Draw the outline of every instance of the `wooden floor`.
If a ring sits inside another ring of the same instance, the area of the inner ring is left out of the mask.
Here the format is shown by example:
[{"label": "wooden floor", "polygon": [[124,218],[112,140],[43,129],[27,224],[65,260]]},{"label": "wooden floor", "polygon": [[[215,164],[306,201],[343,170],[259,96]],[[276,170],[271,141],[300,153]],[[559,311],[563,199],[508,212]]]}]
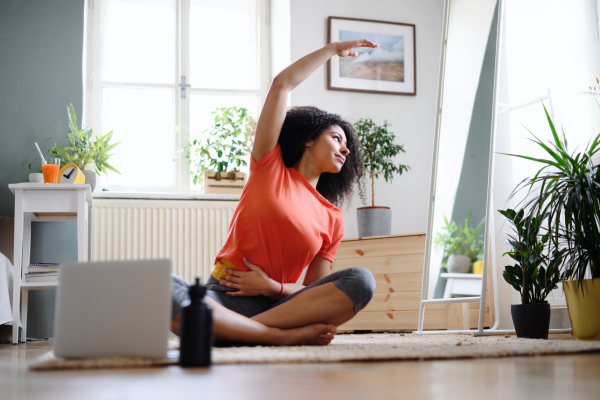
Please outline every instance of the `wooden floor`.
[{"label": "wooden floor", "polygon": [[459,399],[463,400],[478,399],[485,400],[494,399],[511,400],[528,399],[600,399],[600,353],[592,354],[465,360],[312,364],[226,365],[202,369],[182,369],[176,366],[166,368],[53,372],[28,372],[26,362],[51,349],[51,341],[15,345],[7,344],[0,345],[0,399],[183,399],[234,399],[238,400],[259,399],[304,399],[308,400],[327,399]]}]

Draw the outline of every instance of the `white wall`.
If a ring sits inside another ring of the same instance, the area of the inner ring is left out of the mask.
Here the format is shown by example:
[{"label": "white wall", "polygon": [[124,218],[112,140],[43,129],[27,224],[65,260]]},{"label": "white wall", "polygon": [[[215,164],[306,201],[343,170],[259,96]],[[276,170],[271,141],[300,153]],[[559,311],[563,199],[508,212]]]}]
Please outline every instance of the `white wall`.
[{"label": "white wall", "polygon": [[[411,166],[411,171],[395,178],[391,184],[380,178],[375,185],[375,205],[392,207],[392,234],[425,232],[426,228],[435,123],[435,112],[439,71],[443,0],[291,0],[291,53],[293,61],[327,44],[327,17],[332,16],[409,23],[416,25],[417,96],[402,96],[345,92],[327,90],[326,66],[322,67],[292,92],[292,106],[312,105],[337,114],[353,122],[361,118],[371,118],[377,123],[390,122],[398,144],[403,144],[407,153],[397,157],[397,162]],[[362,206],[357,192],[350,207],[344,210],[345,238],[358,238],[356,208]],[[370,206],[370,181],[367,181],[367,201]]]}]

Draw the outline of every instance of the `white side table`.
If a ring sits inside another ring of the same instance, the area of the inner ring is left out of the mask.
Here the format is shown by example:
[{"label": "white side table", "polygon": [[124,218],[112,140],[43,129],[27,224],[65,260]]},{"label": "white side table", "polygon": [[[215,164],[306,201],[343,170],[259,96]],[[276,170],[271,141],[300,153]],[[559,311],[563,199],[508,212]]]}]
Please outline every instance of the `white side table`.
[{"label": "white side table", "polygon": [[90,184],[56,184],[20,183],[18,184],[8,184],[9,188],[15,195],[15,204],[14,227],[15,232],[14,247],[13,315],[13,331],[12,338],[13,344],[18,344],[18,325],[20,310],[20,305],[22,301],[22,324],[21,343],[26,341],[28,290],[49,289],[58,287],[58,282],[42,282],[28,283],[23,281],[23,276],[30,262],[31,236],[31,221],[77,221],[77,236],[78,262],[88,261],[88,214],[92,199]]},{"label": "white side table", "polygon": [[462,273],[441,273],[440,277],[448,280],[447,281],[445,291],[443,298],[447,299],[453,297],[453,295],[466,296],[481,296],[482,274]]}]

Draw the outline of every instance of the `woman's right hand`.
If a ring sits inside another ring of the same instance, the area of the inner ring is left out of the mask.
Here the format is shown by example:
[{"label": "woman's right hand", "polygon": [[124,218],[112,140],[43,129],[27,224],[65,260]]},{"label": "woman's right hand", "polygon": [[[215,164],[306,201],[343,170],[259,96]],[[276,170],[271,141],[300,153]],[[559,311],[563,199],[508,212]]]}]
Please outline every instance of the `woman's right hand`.
[{"label": "woman's right hand", "polygon": [[366,47],[375,48],[379,46],[379,44],[370,41],[366,39],[361,39],[359,40],[354,40],[339,42],[334,43],[335,47],[336,54],[340,57],[358,57],[358,52],[351,49],[361,47]]}]

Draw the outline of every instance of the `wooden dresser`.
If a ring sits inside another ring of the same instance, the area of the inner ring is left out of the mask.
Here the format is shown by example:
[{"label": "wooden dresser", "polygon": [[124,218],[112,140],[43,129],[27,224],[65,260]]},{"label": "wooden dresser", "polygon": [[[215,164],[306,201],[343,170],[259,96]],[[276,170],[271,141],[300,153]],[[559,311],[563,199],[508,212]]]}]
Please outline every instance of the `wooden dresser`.
[{"label": "wooden dresser", "polygon": [[[358,330],[385,331],[412,331],[417,329],[423,270],[425,243],[425,233],[417,233],[342,240],[332,267],[332,271],[358,266],[366,267],[374,274],[377,286],[374,296],[370,303],[350,321],[340,326],[338,331],[344,332]],[[449,323],[451,329],[455,329],[457,309],[443,304],[437,304],[426,307],[424,329],[447,329]],[[478,303],[463,303],[469,310],[469,326],[477,327]],[[489,325],[489,316],[486,308],[486,326]]]}]

